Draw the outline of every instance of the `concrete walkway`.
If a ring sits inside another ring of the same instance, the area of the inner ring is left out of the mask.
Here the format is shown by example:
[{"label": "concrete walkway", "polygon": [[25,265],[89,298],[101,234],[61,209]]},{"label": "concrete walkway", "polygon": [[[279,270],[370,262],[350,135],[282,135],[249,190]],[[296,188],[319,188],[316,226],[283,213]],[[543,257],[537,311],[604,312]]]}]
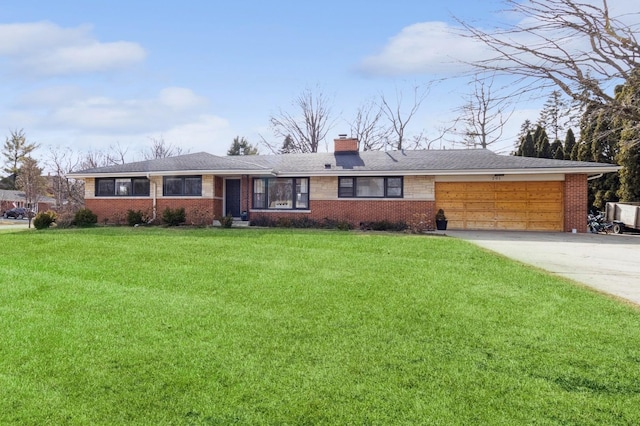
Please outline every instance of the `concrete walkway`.
[{"label": "concrete walkway", "polygon": [[598,290],[627,300],[640,305],[640,235],[626,234],[619,235],[523,232],[505,231],[445,231],[446,235],[470,241],[482,247],[519,261],[584,284]]}]

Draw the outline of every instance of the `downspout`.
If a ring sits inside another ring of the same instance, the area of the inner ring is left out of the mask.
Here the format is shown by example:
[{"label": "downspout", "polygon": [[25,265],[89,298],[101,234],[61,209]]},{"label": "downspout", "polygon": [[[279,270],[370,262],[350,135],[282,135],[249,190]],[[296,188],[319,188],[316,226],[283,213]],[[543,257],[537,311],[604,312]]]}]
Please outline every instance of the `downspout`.
[{"label": "downspout", "polygon": [[600,178],[601,177],[605,174],[604,173],[600,173],[600,174],[588,177],[587,180],[589,181]]},{"label": "downspout", "polygon": [[157,185],[155,181],[151,181],[150,173],[147,173],[146,177],[150,180],[152,184],[152,216],[151,221],[155,221],[157,217],[157,198],[156,200]]}]

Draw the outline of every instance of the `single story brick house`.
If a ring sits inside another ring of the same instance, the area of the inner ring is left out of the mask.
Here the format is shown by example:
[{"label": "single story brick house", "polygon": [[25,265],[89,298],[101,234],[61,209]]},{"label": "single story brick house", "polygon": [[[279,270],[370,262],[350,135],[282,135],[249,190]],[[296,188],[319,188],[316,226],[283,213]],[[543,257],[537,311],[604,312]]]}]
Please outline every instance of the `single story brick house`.
[{"label": "single story brick house", "polygon": [[85,170],[67,176],[85,180],[85,205],[106,222],[130,209],[146,211],[153,216],[160,216],[165,208],[185,207],[188,221],[198,216],[210,221],[229,213],[235,217],[252,219],[262,214],[272,217],[305,217],[316,220],[331,219],[348,221],[357,226],[362,222],[387,220],[408,222],[415,213],[423,213],[432,219],[439,208],[444,209],[450,229],[483,229],[586,232],[587,182],[590,177],[620,170],[617,165],[499,155],[485,149],[439,150],[358,151],[358,139],[342,137],[336,140],[334,153],[315,153],[220,157],[205,152]]},{"label": "single story brick house", "polygon": [[33,204],[27,203],[25,191],[15,190],[6,190],[0,189],[0,214],[15,207],[23,207],[30,208],[37,212],[41,211],[45,211],[52,208],[55,204],[55,199],[47,196],[42,196],[38,197],[37,202]]}]

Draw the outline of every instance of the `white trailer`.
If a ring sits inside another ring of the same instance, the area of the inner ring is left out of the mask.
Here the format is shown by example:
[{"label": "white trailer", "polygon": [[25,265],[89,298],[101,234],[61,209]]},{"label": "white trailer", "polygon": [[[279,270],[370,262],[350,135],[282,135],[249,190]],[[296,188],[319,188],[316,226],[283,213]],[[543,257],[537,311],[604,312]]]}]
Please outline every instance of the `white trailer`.
[{"label": "white trailer", "polygon": [[[628,203],[610,202],[606,204],[605,213],[605,219],[614,223],[613,229],[614,233],[622,233],[625,227],[626,228],[640,231],[640,202]],[[616,228],[616,224],[620,225]]]}]

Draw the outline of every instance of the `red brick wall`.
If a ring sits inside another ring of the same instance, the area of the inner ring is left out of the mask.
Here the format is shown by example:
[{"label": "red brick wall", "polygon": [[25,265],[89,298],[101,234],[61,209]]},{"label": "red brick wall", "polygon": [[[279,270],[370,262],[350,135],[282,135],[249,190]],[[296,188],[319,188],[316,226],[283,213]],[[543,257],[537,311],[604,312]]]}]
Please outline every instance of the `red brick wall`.
[{"label": "red brick wall", "polygon": [[581,174],[566,174],[564,184],[565,184],[564,193],[565,198],[564,203],[564,230],[569,233],[574,229],[581,233],[587,232],[588,195],[588,190],[587,175]]},{"label": "red brick wall", "polygon": [[[128,210],[140,210],[151,218],[153,207],[153,199],[148,199],[100,198],[98,199],[85,199],[85,206],[98,216],[98,223],[123,224],[126,222],[126,215]],[[157,201],[157,217],[160,221],[163,211],[167,208],[175,209],[181,207],[185,209],[187,223],[202,224],[211,224],[217,212],[222,212],[222,200],[214,199],[199,199],[159,198]]]},{"label": "red brick wall", "polygon": [[410,222],[415,213],[425,213],[431,222],[431,228],[435,228],[434,218],[435,201],[386,200],[340,200],[322,201],[316,200],[310,202],[310,212],[282,211],[284,210],[251,212],[249,217],[266,216],[275,219],[281,218],[307,217],[314,220],[321,221],[326,218],[334,220],[347,221],[357,227],[362,222],[378,221],[387,220],[393,222]]}]

